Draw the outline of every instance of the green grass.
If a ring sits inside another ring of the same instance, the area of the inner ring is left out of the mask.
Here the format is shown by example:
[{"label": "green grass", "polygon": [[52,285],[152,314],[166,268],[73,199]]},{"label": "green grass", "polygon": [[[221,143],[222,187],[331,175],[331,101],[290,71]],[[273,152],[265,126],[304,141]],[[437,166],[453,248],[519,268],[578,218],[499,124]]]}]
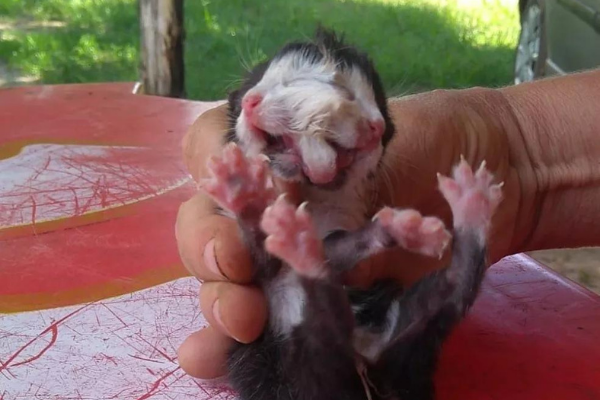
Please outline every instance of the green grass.
[{"label": "green grass", "polygon": [[[187,93],[189,98],[207,100],[224,98],[228,89],[235,85],[248,67],[270,55],[288,40],[309,37],[318,22],[345,32],[348,40],[369,52],[375,61],[389,93],[394,95],[424,89],[506,85],[511,82],[514,48],[518,33],[518,10],[514,0],[254,0],[188,0],[185,4],[186,42],[185,60]],[[139,29],[136,0],[2,0],[0,7],[0,23],[9,27],[0,32],[0,59],[26,74],[32,75],[44,83],[67,83],[136,80],[138,76],[139,54]],[[29,28],[22,21],[55,21],[53,26]]]}]

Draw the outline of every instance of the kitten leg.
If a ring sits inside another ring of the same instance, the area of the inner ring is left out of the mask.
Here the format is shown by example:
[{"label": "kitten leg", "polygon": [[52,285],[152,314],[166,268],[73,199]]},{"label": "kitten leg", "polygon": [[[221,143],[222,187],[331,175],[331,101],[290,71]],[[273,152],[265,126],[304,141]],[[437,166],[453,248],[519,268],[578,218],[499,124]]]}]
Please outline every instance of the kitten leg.
[{"label": "kitten leg", "polygon": [[285,312],[286,318],[274,319],[274,326],[285,327],[282,321],[287,320],[299,310],[299,318],[294,318],[291,330],[279,329],[289,332],[282,362],[286,366],[279,369],[289,372],[289,384],[300,394],[297,398],[309,400],[315,399],[332,400],[338,399],[365,400],[365,388],[357,370],[357,361],[352,339],[354,320],[346,292],[325,260],[322,240],[319,236],[312,219],[304,204],[297,208],[286,201],[285,196],[280,196],[275,203],[266,209],[260,226],[268,235],[265,244],[267,251],[283,261],[290,268],[281,271],[283,285],[278,285],[272,292],[283,292],[283,287],[287,288],[285,296],[271,302],[273,311],[282,309],[281,305],[293,299],[300,299],[299,308],[290,307],[291,312]]},{"label": "kitten leg", "polygon": [[275,200],[276,194],[268,167],[266,158],[261,156],[253,157],[247,157],[235,143],[230,143],[225,148],[220,156],[214,156],[210,158],[207,165],[210,176],[199,184],[224,210],[237,220],[244,241],[251,254],[259,278],[273,276],[279,269],[281,263],[264,250],[265,233],[260,229],[260,220],[266,207]]},{"label": "kitten leg", "polygon": [[200,185],[219,205],[239,218],[258,220],[264,210],[275,198],[275,193],[265,158],[261,156],[250,158],[246,157],[235,143],[230,143],[225,148],[221,157],[212,156],[208,161],[209,178],[203,180]]},{"label": "kitten leg", "polygon": [[487,236],[492,217],[502,197],[500,185],[492,184],[493,176],[485,167],[484,162],[475,174],[463,158],[453,172],[453,178],[438,176],[439,188],[452,209],[453,221],[454,239],[450,264],[447,268],[435,272],[418,282],[404,294],[401,308],[409,311],[405,317],[404,326],[399,326],[400,337],[418,329],[443,307],[452,307],[458,319],[464,314],[474,301],[481,282],[486,265]]},{"label": "kitten leg", "polygon": [[409,251],[420,254],[432,257],[441,257],[451,239],[451,235],[445,228],[443,221],[436,217],[425,217],[415,210],[410,209],[402,210],[397,210],[387,207],[385,207],[377,213],[374,217],[381,227],[383,231],[389,235],[395,241],[397,245]]},{"label": "kitten leg", "polygon": [[451,208],[453,215],[453,234],[452,255],[449,267],[430,274],[405,291],[396,301],[401,312],[396,313],[394,334],[378,358],[370,373],[377,386],[406,400],[430,400],[434,398],[434,386],[433,379],[441,346],[452,330],[462,319],[475,300],[487,266],[486,255],[487,236],[492,217],[502,197],[500,185],[492,184],[493,176],[485,167],[485,163],[474,173],[466,162],[462,160],[454,169],[452,178],[438,176],[439,188]]},{"label": "kitten leg", "polygon": [[389,248],[399,246],[409,251],[431,257],[441,257],[450,241],[451,236],[441,220],[436,217],[424,217],[418,211],[410,209],[396,209],[385,207],[374,216],[372,221],[363,228],[353,232],[347,231],[336,231],[325,238],[325,250],[326,258],[334,271],[341,272],[352,269],[359,262]]}]

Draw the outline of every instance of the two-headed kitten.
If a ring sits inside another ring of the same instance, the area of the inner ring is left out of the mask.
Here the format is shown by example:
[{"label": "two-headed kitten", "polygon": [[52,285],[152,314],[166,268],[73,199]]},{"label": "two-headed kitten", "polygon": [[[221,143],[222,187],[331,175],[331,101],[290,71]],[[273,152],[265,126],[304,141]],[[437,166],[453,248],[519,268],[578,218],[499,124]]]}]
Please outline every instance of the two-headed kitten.
[{"label": "two-headed kitten", "polygon": [[[378,167],[387,144],[395,131],[386,107],[386,99],[377,72],[368,57],[326,30],[319,30],[314,41],[288,44],[271,59],[255,68],[240,89],[229,96],[231,131],[223,155],[209,160],[210,176],[202,186],[228,214],[236,218],[254,262],[256,282],[263,288],[268,299],[269,319],[263,335],[251,344],[235,344],[228,360],[230,382],[244,400],[432,399],[434,395],[433,374],[442,342],[474,302],[486,265],[486,244],[490,220],[501,197],[500,185],[492,185],[492,177],[483,164],[475,173],[463,159],[455,168],[452,178],[439,176],[439,188],[453,212],[452,236],[437,217],[424,217],[415,210],[383,208],[372,219],[367,215],[369,182]],[[365,291],[344,288],[339,276],[367,257],[395,246],[430,256],[440,256],[453,236],[451,264],[405,289],[390,280],[380,281]],[[283,195],[277,196],[271,179],[273,175],[303,184],[306,202],[296,209]]]}]

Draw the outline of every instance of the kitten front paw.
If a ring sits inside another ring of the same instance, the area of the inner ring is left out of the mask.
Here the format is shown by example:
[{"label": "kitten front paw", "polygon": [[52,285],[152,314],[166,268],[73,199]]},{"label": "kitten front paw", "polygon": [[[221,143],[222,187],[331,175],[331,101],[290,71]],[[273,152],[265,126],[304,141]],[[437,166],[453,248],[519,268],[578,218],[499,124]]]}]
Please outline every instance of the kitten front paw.
[{"label": "kitten front paw", "polygon": [[451,235],[445,227],[443,221],[436,217],[423,217],[418,211],[411,209],[399,210],[388,207],[385,207],[377,213],[374,218],[391,237],[396,241],[398,245],[407,250],[417,253],[432,257],[441,257],[451,239]]},{"label": "kitten front paw", "polygon": [[323,249],[323,245],[311,218],[303,204],[297,208],[285,200],[285,196],[281,195],[275,202],[265,210],[261,223],[262,228],[268,236],[265,242],[267,251],[284,261],[299,274],[311,278],[320,278],[325,276],[326,272]]},{"label": "kitten front paw", "polygon": [[222,156],[214,156],[210,158],[207,167],[211,176],[200,183],[203,188],[223,208],[237,215],[250,208],[254,210],[260,215],[265,208],[275,200],[275,192],[264,157],[260,156],[251,158],[245,156],[239,147],[234,143],[230,143],[225,147]]}]

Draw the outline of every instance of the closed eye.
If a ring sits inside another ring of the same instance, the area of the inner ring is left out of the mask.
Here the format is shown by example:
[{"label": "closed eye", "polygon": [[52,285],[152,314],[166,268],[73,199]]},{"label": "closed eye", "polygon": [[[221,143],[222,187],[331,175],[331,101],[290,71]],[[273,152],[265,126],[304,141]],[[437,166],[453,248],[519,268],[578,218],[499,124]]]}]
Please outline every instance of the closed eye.
[{"label": "closed eye", "polygon": [[282,81],[282,85],[285,87],[296,85],[300,85],[304,82],[310,81],[314,81],[319,82],[323,84],[329,85],[339,92],[346,99],[350,101],[354,101],[356,97],[354,93],[349,89],[345,86],[335,81],[327,80],[323,79],[319,79],[319,77],[311,76],[313,77],[298,77]]},{"label": "closed eye", "polygon": [[343,97],[350,101],[354,101],[356,97],[352,91],[346,87],[340,84],[333,82],[335,83],[331,83],[331,84],[337,91],[341,93]]}]

